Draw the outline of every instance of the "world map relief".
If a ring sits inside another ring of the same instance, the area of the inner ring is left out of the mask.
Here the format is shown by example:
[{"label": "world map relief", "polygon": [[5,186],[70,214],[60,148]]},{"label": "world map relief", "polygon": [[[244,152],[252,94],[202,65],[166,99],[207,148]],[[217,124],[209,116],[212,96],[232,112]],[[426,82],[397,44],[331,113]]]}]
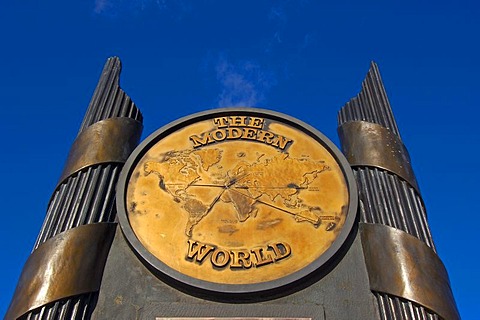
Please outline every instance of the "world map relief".
[{"label": "world map relief", "polygon": [[[235,209],[236,218],[240,223],[256,216],[259,206],[266,206],[273,210],[277,210],[291,216],[296,222],[307,222],[316,227],[320,226],[322,210],[319,206],[311,206],[305,203],[302,194],[307,191],[319,191],[309,186],[321,175],[330,169],[323,161],[310,159],[309,157],[295,158],[290,157],[288,153],[279,153],[272,155],[259,154],[254,161],[245,161],[245,152],[241,151],[237,153],[237,161],[229,168],[225,168],[221,164],[223,150],[218,148],[205,148],[192,150],[170,151],[163,154],[155,161],[147,161],[143,168],[145,176],[152,174],[157,175],[159,188],[170,195],[172,199],[188,214],[188,219],[184,234],[191,237],[195,226],[214,209],[219,202],[230,204]],[[213,189],[208,200],[199,195],[204,188]]]}]

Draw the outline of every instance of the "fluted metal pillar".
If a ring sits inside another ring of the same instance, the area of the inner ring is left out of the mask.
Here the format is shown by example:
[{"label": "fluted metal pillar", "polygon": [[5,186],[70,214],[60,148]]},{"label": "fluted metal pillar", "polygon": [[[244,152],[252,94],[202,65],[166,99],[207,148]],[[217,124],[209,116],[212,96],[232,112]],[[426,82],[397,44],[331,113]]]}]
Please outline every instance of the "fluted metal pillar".
[{"label": "fluted metal pillar", "polygon": [[[79,167],[72,166],[64,171],[49,203],[45,219],[34,247],[33,253],[44,243],[65,231],[85,225],[98,223],[115,222],[116,218],[115,199],[115,188],[123,163],[119,161],[99,161],[102,163],[87,163]],[[101,125],[107,123],[115,130],[121,130],[115,127],[118,123],[109,123],[109,119],[126,121],[130,123],[138,122],[134,139],[137,144],[140,137],[142,117],[140,111],[126,94],[119,86],[119,78],[121,70],[121,62],[116,56],[106,62],[102,74],[80,128],[77,140],[93,125],[97,131],[89,134],[92,138],[102,129]],[[21,319],[89,319],[97,300],[97,292],[90,292],[55,301],[30,311],[22,316]],[[82,147],[77,149],[76,157],[84,157],[89,151],[87,142]],[[118,148],[124,148],[121,144]]]},{"label": "fluted metal pillar", "polygon": [[[381,132],[391,141],[398,144],[397,149],[386,143],[382,148],[391,149],[391,153],[398,152],[397,159],[402,158],[404,164],[394,164],[397,170],[374,163],[362,163],[358,150],[349,150],[346,155],[352,165],[359,189],[360,209],[360,220],[365,223],[386,225],[403,231],[421,240],[435,252],[435,248],[427,221],[426,211],[414,176],[410,166],[408,153],[404,147],[376,64],[372,62],[366,78],[363,82],[361,92],[347,103],[340,111],[338,117],[339,131],[344,152],[347,144],[352,144],[352,127],[362,128],[365,132],[369,130]],[[373,291],[378,303],[378,308],[382,319],[440,319],[439,315],[423,306],[404,298],[381,292]],[[374,136],[371,146],[375,149],[378,142]],[[373,154],[376,150],[364,150]],[[376,155],[366,155],[371,158]]]}]

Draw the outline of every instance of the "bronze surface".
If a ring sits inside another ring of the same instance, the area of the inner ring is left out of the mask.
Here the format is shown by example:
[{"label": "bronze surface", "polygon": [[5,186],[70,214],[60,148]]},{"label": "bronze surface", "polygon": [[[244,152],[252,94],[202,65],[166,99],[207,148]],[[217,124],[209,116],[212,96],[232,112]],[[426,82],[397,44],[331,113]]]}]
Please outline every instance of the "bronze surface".
[{"label": "bronze surface", "polygon": [[142,126],[140,122],[130,118],[119,117],[115,118],[111,118],[97,122],[86,129],[76,138],[71,148],[64,168],[58,183],[59,184],[69,176],[82,169],[95,164],[110,162],[125,162],[128,157],[137,145],[141,136]]},{"label": "bronze surface", "polygon": [[342,168],[329,150],[311,135],[283,123],[241,113],[241,117],[233,115],[189,123],[159,140],[144,152],[129,174],[125,204],[130,226],[141,244],[161,262],[181,274],[207,282],[232,285],[254,284],[277,280],[305,268],[328,250],[342,231],[349,208],[349,190]]},{"label": "bronze surface", "polygon": [[407,182],[419,192],[418,184],[412,169],[408,152],[398,137],[389,130],[378,124],[362,121],[350,121],[341,125],[338,129],[343,151],[347,159],[352,166],[372,166],[387,170],[397,175]]},{"label": "bronze surface", "polygon": [[453,320],[460,319],[454,300],[446,270],[438,256],[426,245],[418,239],[400,230],[383,225],[360,223],[360,229],[362,242],[371,290],[389,294],[413,301],[433,311],[445,319]]},{"label": "bronze surface", "polygon": [[74,228],[60,234],[48,240],[37,248],[29,257],[23,269],[11,303],[6,315],[5,319],[15,319],[29,311],[57,300],[67,297],[99,290],[104,266],[116,228],[116,223],[100,223],[86,225]]}]

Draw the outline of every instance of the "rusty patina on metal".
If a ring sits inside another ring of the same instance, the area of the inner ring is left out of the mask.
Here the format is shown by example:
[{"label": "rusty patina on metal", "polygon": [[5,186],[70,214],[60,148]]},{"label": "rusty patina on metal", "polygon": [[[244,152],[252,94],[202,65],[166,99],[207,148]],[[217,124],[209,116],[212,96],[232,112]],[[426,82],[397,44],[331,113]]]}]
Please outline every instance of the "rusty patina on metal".
[{"label": "rusty patina on metal", "polygon": [[360,231],[371,290],[389,294],[413,301],[440,315],[444,319],[454,320],[460,318],[453,296],[445,267],[433,250],[417,238],[397,229],[383,225],[375,224],[360,223]]},{"label": "rusty patina on metal", "polygon": [[343,151],[347,159],[352,166],[368,166],[377,167],[394,173],[407,182],[419,193],[419,188],[411,166],[410,158],[407,150],[399,138],[388,129],[380,125],[374,123],[362,121],[350,121],[341,125],[338,129]]},{"label": "rusty patina on metal", "polygon": [[86,129],[76,138],[71,148],[64,168],[58,183],[58,185],[71,175],[89,166],[102,163],[115,162],[124,163],[137,145],[139,141],[143,127],[142,123],[130,118],[118,117],[116,118],[111,118],[97,122]]},{"label": "rusty patina on metal", "polygon": [[149,137],[132,155],[120,180],[118,199],[125,202],[119,205],[119,219],[129,239],[158,269],[180,279],[194,279],[194,285],[214,290],[216,285],[222,290],[249,291],[243,286],[270,283],[293,275],[312,272],[322,256],[331,257],[343,242],[353,224],[357,198],[355,186],[348,163],[338,150],[319,133],[304,124],[282,119],[279,114],[259,109],[236,108],[202,113],[166,127]]},{"label": "rusty patina on metal", "polygon": [[84,293],[99,291],[104,266],[116,228],[117,223],[99,223],[86,225],[74,228],[60,234],[50,239],[38,247],[29,257],[23,269],[11,303],[4,319],[16,319],[27,312],[60,299]]}]

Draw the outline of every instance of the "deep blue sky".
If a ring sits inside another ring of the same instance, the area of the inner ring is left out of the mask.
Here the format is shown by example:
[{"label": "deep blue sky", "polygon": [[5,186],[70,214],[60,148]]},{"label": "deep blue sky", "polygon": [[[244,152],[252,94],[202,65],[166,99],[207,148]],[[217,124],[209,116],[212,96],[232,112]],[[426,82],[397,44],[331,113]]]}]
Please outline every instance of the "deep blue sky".
[{"label": "deep blue sky", "polygon": [[422,2],[351,1],[336,1],[269,1],[115,0],[42,2],[28,1],[3,1],[0,5],[0,102],[1,112],[0,139],[3,151],[0,158],[2,223],[0,229],[1,256],[0,315],[5,313],[22,267],[31,250],[44,218],[47,204],[62,170],[67,153],[75,137],[105,61],[109,56],[118,55],[123,63],[121,86],[144,113],[144,137],[168,122],[197,111],[229,105],[250,105],[286,113],[314,126],[338,144],[336,132],[336,112],[357,92],[372,59],[378,63],[405,144],[408,148],[426,205],[431,229],[440,256],[448,270],[457,304],[464,319],[476,319],[478,315],[479,261],[478,237],[480,207],[478,199],[479,132],[480,8],[479,1]]}]

